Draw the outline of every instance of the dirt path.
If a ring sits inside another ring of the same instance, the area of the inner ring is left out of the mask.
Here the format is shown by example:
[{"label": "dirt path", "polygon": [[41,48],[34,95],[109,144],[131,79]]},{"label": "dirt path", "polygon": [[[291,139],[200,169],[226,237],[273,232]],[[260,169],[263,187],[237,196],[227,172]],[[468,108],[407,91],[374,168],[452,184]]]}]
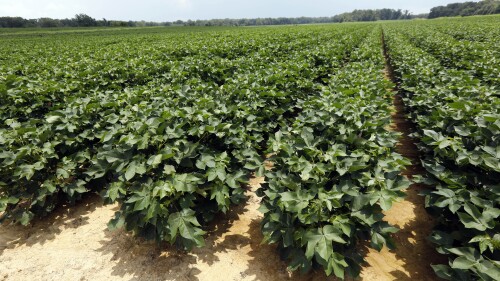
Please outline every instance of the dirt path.
[{"label": "dirt path", "polygon": [[[439,256],[432,244],[426,240],[434,227],[433,219],[424,209],[424,198],[417,194],[425,187],[420,184],[412,184],[407,191],[407,197],[402,201],[394,204],[390,210],[385,213],[385,220],[401,229],[393,236],[397,247],[394,251],[389,251],[385,248],[380,252],[370,249],[366,259],[369,265],[363,268],[362,275],[363,280],[438,280],[429,264],[443,263],[443,257]],[[393,97],[393,111],[391,115],[392,121],[390,129],[402,133],[396,148],[398,153],[411,160],[412,164],[402,174],[411,179],[414,175],[423,174],[423,169],[420,163],[418,150],[413,141],[409,136],[413,125],[405,116],[403,100],[397,89],[390,89]],[[384,48],[383,52],[386,59],[386,65],[384,74],[386,80],[395,81],[392,68],[388,62],[388,58]]]}]

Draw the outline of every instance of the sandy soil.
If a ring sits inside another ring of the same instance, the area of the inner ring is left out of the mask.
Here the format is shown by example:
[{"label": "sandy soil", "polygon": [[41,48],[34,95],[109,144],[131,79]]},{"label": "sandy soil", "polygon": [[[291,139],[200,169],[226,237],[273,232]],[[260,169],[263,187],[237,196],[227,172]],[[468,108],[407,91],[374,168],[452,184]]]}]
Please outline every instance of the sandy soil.
[{"label": "sandy soil", "polygon": [[[363,280],[438,280],[429,264],[446,263],[446,259],[437,253],[433,245],[427,239],[435,225],[433,219],[425,210],[423,197],[419,195],[421,189],[427,188],[420,184],[412,184],[407,191],[407,196],[403,201],[395,203],[390,210],[385,213],[385,220],[401,229],[393,237],[397,248],[393,251],[388,251],[385,247],[380,253],[370,248],[366,258],[368,265],[364,267],[361,276]],[[423,173],[418,150],[413,141],[409,136],[412,130],[413,124],[406,119],[404,111],[404,106],[401,96],[397,93],[397,89],[388,89],[392,92],[393,102],[391,117],[392,121],[389,129],[401,133],[396,149],[398,153],[411,160],[412,165],[407,167],[402,174],[409,178]],[[393,71],[387,64],[383,76],[388,80],[393,80]]]}]

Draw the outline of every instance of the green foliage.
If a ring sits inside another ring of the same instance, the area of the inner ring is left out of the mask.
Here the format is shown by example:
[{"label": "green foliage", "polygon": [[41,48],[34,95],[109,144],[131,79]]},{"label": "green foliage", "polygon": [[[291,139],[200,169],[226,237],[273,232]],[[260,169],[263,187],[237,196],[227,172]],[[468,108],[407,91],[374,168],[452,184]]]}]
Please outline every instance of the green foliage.
[{"label": "green foliage", "polygon": [[[26,224],[35,217],[45,216],[60,204],[75,202],[88,191],[100,191],[107,203],[120,202],[120,209],[110,223],[110,228],[122,227],[142,237],[173,243],[184,249],[203,246],[203,226],[219,212],[227,212],[231,206],[244,200],[243,187],[250,173],[264,174],[264,166],[261,158],[268,136],[293,120],[299,108],[295,105],[320,87],[327,75],[339,66],[349,51],[361,41],[369,26],[350,26],[338,29],[322,26],[304,28],[288,28],[277,30],[232,31],[216,30],[210,33],[174,33],[153,31],[146,36],[149,42],[144,48],[144,33],[120,32],[106,36],[84,34],[79,39],[56,34],[66,39],[60,43],[52,38],[38,39],[35,51],[25,37],[14,37],[2,42],[6,53],[13,48],[19,51],[2,65],[0,115],[4,121],[0,124],[1,166],[0,206],[3,213],[1,218]],[[26,56],[37,57],[31,64],[24,64]],[[58,48],[58,57],[49,51]],[[36,50],[48,50],[41,54]]]},{"label": "green foliage", "polygon": [[[410,162],[394,151],[398,135],[386,129],[390,121],[390,98],[387,89],[395,86],[384,80],[379,26],[357,24],[296,27],[243,29],[154,29],[75,32],[70,35],[57,31],[48,36],[8,35],[0,43],[0,194],[1,219],[26,225],[33,219],[48,214],[61,204],[72,204],[89,192],[100,192],[106,203],[119,202],[120,208],[108,224],[110,228],[123,228],[145,238],[172,243],[186,250],[204,245],[205,226],[215,216],[244,201],[244,186],[251,174],[266,176],[267,181],[258,191],[264,216],[262,227],[266,243],[276,243],[292,269],[306,271],[316,266],[340,278],[358,275],[363,258],[356,247],[366,239],[375,250],[395,246],[390,235],[398,230],[383,221],[383,213],[402,197],[409,183],[399,172]],[[480,30],[476,21],[461,22],[466,27],[458,31],[437,20],[431,31],[428,22],[384,26],[390,58],[397,71],[410,116],[417,126],[416,132],[427,175],[420,180],[436,188],[426,193],[426,205],[438,216],[439,224],[431,238],[441,253],[449,255],[450,264],[433,266],[440,277],[463,280],[498,280],[500,197],[498,71],[498,51],[493,34],[499,34],[497,24],[485,24]],[[265,170],[263,154],[274,163],[272,170]]]},{"label": "green foliage", "polygon": [[[423,155],[422,163],[428,174],[421,180],[434,188],[425,192],[426,206],[438,219],[438,224],[430,239],[436,244],[438,252],[449,256],[450,264],[433,266],[439,277],[450,280],[498,280],[500,276],[500,250],[498,241],[500,230],[500,137],[500,103],[498,97],[498,62],[500,54],[493,44],[494,39],[487,39],[487,32],[475,38],[476,42],[462,37],[463,31],[456,33],[451,23],[439,25],[440,31],[426,30],[427,24],[407,26],[387,26],[386,39],[391,59],[401,80],[401,87],[406,93],[404,100],[410,115],[418,127],[414,135],[420,141],[418,145]],[[475,30],[474,21],[462,23],[464,28]],[[498,26],[481,27],[497,34]],[[450,36],[440,34],[449,32]]]},{"label": "green foliage", "polygon": [[500,13],[500,1],[496,0],[481,0],[483,1],[473,2],[472,1],[461,3],[452,3],[445,6],[440,6],[434,7],[430,10],[429,17],[430,19],[434,18],[443,17],[460,16],[483,15],[496,14]]},{"label": "green foliage", "polygon": [[384,222],[382,210],[389,210],[393,202],[403,197],[409,182],[398,173],[409,162],[393,151],[398,135],[386,131],[384,127],[389,124],[389,110],[390,98],[386,93],[388,85],[380,76],[384,65],[380,52],[380,31],[377,27],[371,34],[350,56],[350,61],[329,78],[317,94],[309,96],[297,105],[301,110],[294,122],[278,131],[269,141],[270,160],[274,163],[273,170],[266,173],[267,181],[258,192],[263,198],[261,210],[264,214],[262,225],[265,242],[276,243],[290,263],[290,268],[306,271],[316,264],[323,267],[327,275],[333,274],[343,279],[346,272],[354,277],[358,275],[362,259],[356,248],[358,241],[371,236],[371,246],[379,251],[385,244],[392,249],[393,243],[390,237],[397,229]]}]

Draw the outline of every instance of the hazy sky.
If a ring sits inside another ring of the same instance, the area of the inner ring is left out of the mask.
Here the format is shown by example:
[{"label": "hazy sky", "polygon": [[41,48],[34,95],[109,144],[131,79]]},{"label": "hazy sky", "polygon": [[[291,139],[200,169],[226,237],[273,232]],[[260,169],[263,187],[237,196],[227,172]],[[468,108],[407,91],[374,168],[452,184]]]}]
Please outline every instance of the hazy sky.
[{"label": "hazy sky", "polygon": [[0,16],[20,16],[26,18],[38,18],[43,17],[60,18],[71,18],[78,13],[84,13],[98,19],[105,18],[109,20],[131,20],[164,21],[195,19],[234,18],[280,17],[321,16],[329,16],[358,9],[390,8],[408,10],[415,14],[429,12],[430,8],[435,6],[464,1],[428,0],[414,0],[410,1],[385,0],[379,1],[367,0],[253,0],[0,0]]}]

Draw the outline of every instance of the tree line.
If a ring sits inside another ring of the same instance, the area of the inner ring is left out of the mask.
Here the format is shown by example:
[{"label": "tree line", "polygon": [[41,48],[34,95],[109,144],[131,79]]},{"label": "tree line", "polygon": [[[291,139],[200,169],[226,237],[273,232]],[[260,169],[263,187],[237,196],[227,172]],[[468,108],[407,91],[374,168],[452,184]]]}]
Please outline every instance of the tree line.
[{"label": "tree line", "polygon": [[351,22],[366,21],[389,20],[398,20],[411,19],[417,17],[426,17],[426,15],[414,16],[407,10],[402,11],[401,9],[396,10],[392,9],[379,9],[375,10],[369,9],[367,10],[355,10],[351,12],[345,13],[340,14],[333,17],[335,22]]},{"label": "tree line", "polygon": [[0,27],[7,28],[27,28],[29,27],[34,28],[39,27],[43,28],[52,27],[92,27],[107,26],[105,27],[114,26],[128,27],[145,26],[153,26],[168,25],[166,23],[139,21],[130,21],[108,20],[105,19],[99,20],[85,14],[77,14],[74,18],[68,19],[54,19],[46,17],[37,19],[25,19],[21,17],[0,17]]},{"label": "tree line", "polygon": [[400,19],[410,19],[415,17],[407,11],[388,9],[381,9],[379,10],[355,10],[350,13],[346,13],[330,17],[303,17],[289,18],[285,17],[275,18],[229,19],[191,20],[184,21],[180,20],[169,22],[122,21],[110,20],[103,19],[97,20],[85,14],[77,14],[73,19],[55,19],[49,18],[29,19],[25,19],[21,17],[0,17],[0,27],[16,28],[23,27],[75,27],[120,26],[128,26],[132,27],[139,26],[168,26],[172,25],[189,26],[248,26],[271,25],[302,24],[325,23],[360,21],[370,21]]},{"label": "tree line", "polygon": [[401,19],[412,19],[416,17],[425,17],[428,15],[420,15],[416,16],[411,14],[408,10],[402,11],[401,9],[397,10],[391,9],[381,9],[377,10],[354,10],[353,12],[340,14],[330,17],[306,17],[288,18],[284,17],[276,18],[265,18],[243,19],[222,19],[200,20],[177,21],[170,23],[175,25],[198,26],[241,26],[276,25],[327,23],[353,22],[358,21],[396,20]]},{"label": "tree line", "polygon": [[431,9],[428,18],[448,17],[453,16],[468,16],[475,15],[500,14],[500,1],[496,0],[482,0],[484,1],[474,2],[454,3],[443,6],[438,6]]}]

